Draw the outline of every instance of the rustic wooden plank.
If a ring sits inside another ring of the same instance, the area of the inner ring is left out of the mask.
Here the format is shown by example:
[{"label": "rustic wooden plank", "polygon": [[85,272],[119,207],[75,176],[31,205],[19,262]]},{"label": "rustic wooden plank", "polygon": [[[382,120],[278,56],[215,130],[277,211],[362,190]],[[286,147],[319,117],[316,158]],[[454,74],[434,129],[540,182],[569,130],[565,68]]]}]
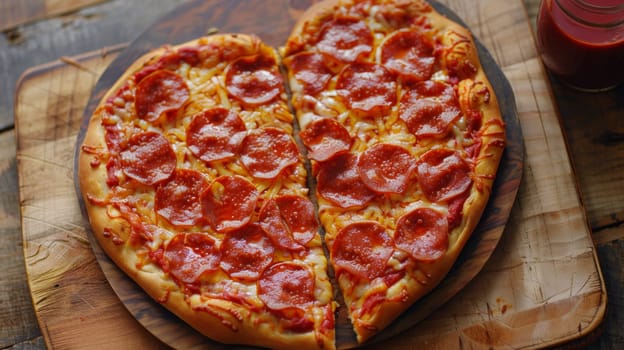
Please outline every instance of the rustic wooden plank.
[{"label": "rustic wooden plank", "polygon": [[29,1],[10,0],[0,2],[0,30],[1,32],[32,20],[35,20],[42,17],[45,12],[45,3],[43,0]]},{"label": "rustic wooden plank", "polygon": [[[0,36],[0,76],[4,77],[0,81],[0,111],[0,130],[5,130],[13,126],[13,99],[16,83],[20,75],[28,68],[55,60],[62,56],[70,56],[130,41],[143,32],[152,22],[178,5],[185,0],[159,0],[139,1],[111,0],[78,11],[14,28]],[[29,1],[11,0],[26,5]],[[47,3],[61,0],[46,0]]]},{"label": "rustic wooden plank", "polygon": [[598,250],[603,273],[605,277],[609,303],[602,336],[593,344],[585,350],[608,350],[624,349],[624,316],[621,310],[624,310],[624,295],[622,291],[624,288],[624,274],[622,268],[624,265],[624,240],[618,239],[599,246]]},{"label": "rustic wooden plank", "polygon": [[616,238],[624,238],[624,190],[624,175],[624,156],[624,90],[624,86],[608,92],[597,94],[586,93],[567,88],[553,80],[555,95],[560,102],[559,107],[561,114],[565,116],[562,120],[575,163],[583,167],[582,171],[577,171],[577,176],[586,206],[591,225],[596,231],[604,228],[621,226],[622,235]]},{"label": "rustic wooden plank", "polygon": [[12,346],[7,348],[3,348],[3,349],[8,350],[44,350],[45,348],[45,343],[43,337],[44,336],[38,336],[38,337],[24,341],[23,341]]},{"label": "rustic wooden plank", "polygon": [[0,3],[0,31],[4,31],[23,24],[44,18],[61,14],[76,10],[86,6],[92,5],[106,0],[31,0],[27,1],[17,0],[5,0]]},{"label": "rustic wooden plank", "polygon": [[525,4],[525,9],[527,13],[527,17],[529,18],[529,22],[533,30],[535,30],[536,25],[536,21],[539,10],[539,6],[541,2],[541,0],[523,0]]},{"label": "rustic wooden plank", "polygon": [[0,132],[0,266],[2,266],[2,278],[0,278],[0,349],[40,335],[39,329],[32,306],[27,283],[22,250],[22,238],[20,230],[19,215],[18,185],[15,152],[15,137],[12,131]]}]

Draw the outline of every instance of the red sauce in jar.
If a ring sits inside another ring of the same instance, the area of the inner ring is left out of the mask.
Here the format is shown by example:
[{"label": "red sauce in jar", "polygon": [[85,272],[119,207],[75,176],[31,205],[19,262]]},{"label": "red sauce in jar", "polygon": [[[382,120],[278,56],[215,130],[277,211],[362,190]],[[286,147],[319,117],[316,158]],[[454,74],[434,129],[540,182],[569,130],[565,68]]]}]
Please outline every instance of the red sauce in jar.
[{"label": "red sauce in jar", "polygon": [[604,90],[615,87],[624,81],[624,3],[620,0],[542,0],[537,22],[537,38],[538,46],[544,62],[553,75],[563,82],[576,88],[589,91]]}]

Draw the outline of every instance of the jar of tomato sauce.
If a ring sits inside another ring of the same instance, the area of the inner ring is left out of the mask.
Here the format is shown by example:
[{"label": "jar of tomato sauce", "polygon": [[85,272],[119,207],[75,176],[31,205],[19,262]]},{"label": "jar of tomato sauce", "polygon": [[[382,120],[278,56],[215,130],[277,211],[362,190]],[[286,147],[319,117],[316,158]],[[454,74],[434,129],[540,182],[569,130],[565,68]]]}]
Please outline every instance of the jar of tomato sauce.
[{"label": "jar of tomato sauce", "polygon": [[586,91],[601,91],[613,88],[624,81],[624,0],[542,0],[537,20],[537,41],[539,50],[544,63],[554,76],[564,83],[578,89]]}]

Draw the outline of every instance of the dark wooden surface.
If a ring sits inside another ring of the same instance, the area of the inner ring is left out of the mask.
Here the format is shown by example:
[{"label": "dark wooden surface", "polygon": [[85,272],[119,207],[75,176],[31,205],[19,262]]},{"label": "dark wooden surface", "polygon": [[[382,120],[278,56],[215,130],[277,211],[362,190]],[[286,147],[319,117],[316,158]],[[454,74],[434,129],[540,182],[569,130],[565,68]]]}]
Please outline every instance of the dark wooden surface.
[{"label": "dark wooden surface", "polygon": [[65,14],[89,5],[104,1],[106,0],[31,0],[27,1],[0,1],[0,30],[4,30],[11,29],[20,25],[46,18]]},{"label": "dark wooden surface", "polygon": [[[1,76],[0,113],[0,263],[4,270],[0,281],[0,348],[25,349],[41,349],[45,346],[32,308],[26,280],[20,230],[18,188],[13,127],[13,97],[17,78],[26,68],[59,58],[132,40],[154,20],[183,1],[175,0],[128,1],[114,0],[54,17],[46,18],[4,30],[0,40],[0,72]],[[624,349],[624,275],[622,271],[624,260],[624,87],[603,94],[589,94],[572,91],[553,81],[552,90],[557,102],[572,161],[597,249],[609,296],[609,305],[602,335],[586,349]],[[2,6],[22,6],[37,5],[38,1],[2,0]],[[539,0],[525,0],[529,14],[534,18]]]}]

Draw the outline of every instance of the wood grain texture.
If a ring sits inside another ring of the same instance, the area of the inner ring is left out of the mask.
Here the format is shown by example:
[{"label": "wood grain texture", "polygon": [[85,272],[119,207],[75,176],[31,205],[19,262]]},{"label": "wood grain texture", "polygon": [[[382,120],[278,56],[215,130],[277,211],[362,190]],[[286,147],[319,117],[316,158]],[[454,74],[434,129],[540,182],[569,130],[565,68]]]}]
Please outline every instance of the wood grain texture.
[{"label": "wood grain texture", "polygon": [[36,319],[31,304],[22,254],[15,254],[23,250],[21,233],[19,229],[18,182],[15,155],[15,138],[13,133],[0,133],[0,259],[3,272],[0,282],[0,320],[0,348],[4,348],[40,335],[39,330],[36,326]]},{"label": "wood grain texture", "polygon": [[[404,348],[423,346],[433,349],[448,349],[449,345],[478,348],[503,347],[511,344],[528,348],[558,344],[584,336],[600,321],[605,305],[602,280],[596,265],[595,254],[575,187],[571,168],[544,73],[535,53],[520,1],[502,4],[491,0],[481,0],[473,7],[458,1],[445,1],[467,21],[492,52],[511,82],[515,93],[527,152],[525,172],[520,194],[502,242],[481,274],[448,304],[414,329],[390,341],[388,345]],[[80,338],[63,328],[61,323],[71,316],[61,311],[73,310],[72,318],[88,315],[82,322],[69,323],[91,335],[96,318],[103,317],[102,306],[119,316],[114,326],[108,318],[101,320],[118,332],[119,345],[138,339],[150,339],[129,315],[118,310],[110,291],[101,285],[103,278],[93,266],[93,256],[85,256],[85,233],[76,216],[76,205],[71,179],[72,138],[76,135],[82,107],[86,103],[88,86],[102,69],[102,59],[84,61],[86,70],[64,64],[61,69],[33,72],[23,82],[18,93],[18,152],[24,235],[28,245],[25,249],[35,304],[51,347],[76,345],[103,346],[101,337]],[[513,47],[485,22],[510,23],[517,28],[505,32],[512,37]],[[60,258],[81,256],[81,263],[61,264],[65,273],[55,274]],[[53,183],[62,182],[61,190],[43,186],[34,181],[43,177]],[[80,283],[94,273],[94,289]],[[63,255],[45,255],[52,246]],[[25,103],[36,97],[39,104]],[[62,209],[62,215],[49,209]],[[61,301],[47,302],[58,296]],[[470,15],[477,8],[479,16]]]},{"label": "wood grain texture", "polygon": [[[27,68],[56,60],[62,56],[71,56],[133,40],[149,26],[157,18],[184,2],[184,0],[149,0],[143,1],[110,0],[72,12],[57,16],[44,20],[22,25],[3,32],[0,38],[0,77],[0,88],[3,92],[0,96],[0,130],[7,130],[13,126],[13,99],[17,80]],[[83,1],[96,1],[94,0],[1,0],[0,4],[7,2],[17,2],[22,6],[35,6],[31,4],[41,2],[60,5],[64,2]]]},{"label": "wood grain texture", "polygon": [[[565,102],[559,106],[560,112],[564,115],[575,113],[579,116],[573,119],[569,118],[562,120],[568,139],[573,141],[570,145],[571,152],[574,156],[577,163],[585,166],[582,172],[577,171],[579,184],[588,208],[588,215],[591,219],[590,225],[597,229],[620,226],[624,223],[624,209],[621,204],[624,203],[624,192],[613,193],[613,188],[624,188],[624,158],[620,155],[624,154],[624,113],[622,108],[624,104],[624,87],[596,95],[586,93],[561,87],[556,93],[557,99]],[[552,84],[560,84],[556,80]],[[596,124],[595,119],[601,120]],[[594,135],[589,138],[585,135]]]},{"label": "wood grain texture", "polygon": [[105,0],[39,0],[33,1],[5,0],[0,3],[0,31],[4,31],[22,24],[76,10],[86,6],[92,5]]},{"label": "wood grain texture", "polygon": [[624,266],[624,242],[620,239],[602,245],[597,248],[600,255],[600,260],[605,277],[607,290],[609,297],[609,307],[605,322],[603,336],[587,350],[610,349],[620,349],[624,347],[624,316],[618,311],[624,309],[624,294],[622,293],[624,274],[621,267]]}]

